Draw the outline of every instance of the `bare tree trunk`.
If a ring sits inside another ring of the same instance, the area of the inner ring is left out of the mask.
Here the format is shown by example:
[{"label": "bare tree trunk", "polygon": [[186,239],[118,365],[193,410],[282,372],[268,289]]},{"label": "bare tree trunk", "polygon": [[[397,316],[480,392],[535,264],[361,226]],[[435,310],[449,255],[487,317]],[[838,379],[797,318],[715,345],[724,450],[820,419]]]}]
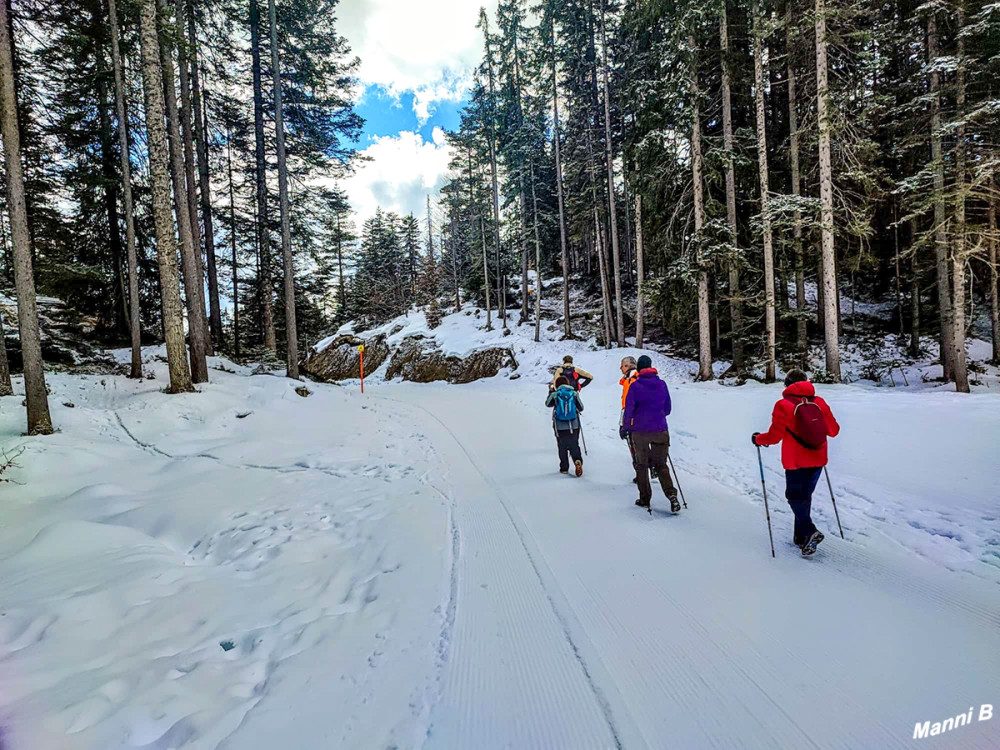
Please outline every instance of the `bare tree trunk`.
[{"label": "bare tree trunk", "polygon": [[[965,25],[965,9],[963,0],[958,0],[957,9],[958,34],[957,39],[956,105],[958,121],[956,140],[956,204],[955,213],[956,229],[953,248],[952,269],[954,293],[953,331],[953,353],[952,357],[956,392],[969,393],[970,389],[965,344],[966,340],[965,293],[965,268],[967,260],[965,191],[966,187],[966,129],[964,123],[966,96],[965,64],[965,43],[962,35]],[[975,295],[969,294],[971,300]]]},{"label": "bare tree trunk", "polygon": [[594,219],[595,242],[597,246],[602,295],[603,325],[604,343],[605,347],[611,348],[614,336],[610,294],[608,282],[606,250],[604,244],[603,229],[600,222],[596,204],[593,211]]},{"label": "bare tree trunk", "polygon": [[528,242],[526,222],[527,207],[523,173],[519,174],[520,188],[519,194],[520,200],[521,218],[519,226],[522,247],[521,258],[522,277],[521,281],[522,291],[522,301],[519,325],[525,322],[529,316],[528,291]]},{"label": "bare tree trunk", "polygon": [[[801,196],[800,150],[800,138],[797,115],[796,78],[793,55],[792,14],[792,4],[790,0],[786,4],[786,43],[790,145],[790,161],[792,188],[792,195],[797,198]],[[803,233],[801,212],[797,210],[794,213],[794,244],[796,299],[797,320],[796,325],[796,346],[801,358],[801,363],[805,366],[808,348],[808,323],[805,313],[806,299],[803,243],[802,239]]]},{"label": "bare tree trunk", "polygon": [[227,163],[229,183],[229,193],[231,228],[232,276],[232,285],[234,330],[233,353],[236,358],[240,358],[240,327],[238,277],[239,269],[237,253],[236,223],[235,212],[234,189],[232,166],[231,133],[227,127]]},{"label": "bare tree trunk", "polygon": [[899,323],[899,339],[902,340],[905,334],[904,313],[903,308],[902,285],[899,245],[898,204],[898,199],[894,197],[894,250],[895,272],[895,287],[897,307],[897,312]]},{"label": "bare tree trunk", "polygon": [[944,380],[952,380],[954,376],[952,357],[954,349],[954,334],[948,256],[948,248],[945,225],[944,168],[942,148],[940,87],[940,73],[935,66],[938,54],[937,15],[935,11],[928,17],[927,44],[928,63],[931,67],[930,78],[931,108],[931,149],[934,172],[934,237],[937,278],[938,302],[940,314],[940,354]]},{"label": "bare tree trunk", "polygon": [[268,0],[270,29],[277,160],[279,180],[280,214],[284,276],[285,315],[287,350],[287,377],[294,379],[299,379],[294,270],[290,236],[290,213],[282,98],[282,88],[278,49],[275,0]]},{"label": "bare tree trunk", "polygon": [[536,343],[540,341],[541,307],[541,302],[543,289],[542,284],[541,253],[541,249],[538,216],[538,204],[533,160],[530,164],[530,175],[533,209],[533,222],[535,246],[535,264],[536,278],[535,301],[535,330],[534,339]]},{"label": "bare tree trunk", "polygon": [[0,311],[0,397],[12,395],[13,391],[12,383],[10,375],[8,359],[6,348],[5,333],[3,322],[3,315]]},{"label": "bare tree trunk", "polygon": [[607,48],[605,2],[601,2],[601,36],[603,63],[603,75],[602,79],[604,99],[605,149],[607,165],[609,218],[612,252],[613,276],[614,281],[616,313],[617,343],[619,347],[625,347],[625,337],[622,299],[620,254],[615,194],[612,139],[610,119],[610,93]]},{"label": "bare tree trunk", "polygon": [[128,272],[129,302],[129,323],[131,339],[131,365],[129,378],[142,379],[141,360],[141,332],[136,243],[131,178],[131,170],[123,68],[119,44],[119,31],[116,0],[109,0],[109,10],[112,62],[114,71],[116,108],[118,123],[118,135],[121,163],[122,188],[126,230],[126,245]]},{"label": "bare tree trunk", "polygon": [[490,292],[490,285],[488,273],[488,258],[485,231],[484,219],[480,215],[480,231],[482,242],[483,256],[484,285],[486,297],[487,319],[486,331],[492,330]]},{"label": "bare tree trunk", "polygon": [[[166,115],[169,136],[168,141],[174,190],[174,201],[178,230],[181,241],[181,256],[188,316],[192,381],[196,383],[207,382],[208,378],[206,357],[204,301],[201,295],[203,282],[200,272],[200,253],[194,242],[190,208],[185,182],[184,147],[180,135],[173,65],[167,34],[160,34],[161,70],[165,95]],[[161,12],[166,10],[165,0],[159,0]]]},{"label": "bare tree trunk", "polygon": [[181,294],[177,263],[177,245],[171,213],[171,194],[167,134],[164,122],[165,114],[164,92],[155,0],[140,0],[140,19],[142,69],[153,213],[159,271],[163,328],[166,347],[170,382],[169,391],[173,393],[193,391],[191,375],[186,357]]},{"label": "bare tree trunk", "polygon": [[560,133],[558,99],[557,68],[555,46],[556,41],[555,24],[553,20],[552,25],[552,79],[554,124],[553,135],[556,170],[556,179],[561,251],[561,259],[563,278],[564,338],[572,337],[570,318],[569,291],[569,274],[570,274],[567,245],[563,187],[563,177],[560,144]]},{"label": "bare tree trunk", "polygon": [[[916,358],[920,353],[920,281],[917,251],[914,249],[911,259],[911,275],[912,275],[910,296],[911,304],[911,333],[909,351],[911,357]],[[917,233],[916,219],[911,219],[911,236],[915,237]]]},{"label": "bare tree trunk", "polygon": [[193,0],[187,0],[188,39],[190,46],[190,57],[196,148],[199,168],[199,180],[208,282],[211,340],[221,344],[223,337],[214,231],[212,212],[208,146],[207,91],[203,97],[198,54],[198,43]]},{"label": "bare tree trunk", "polygon": [[0,89],[0,128],[2,132],[7,179],[7,207],[10,215],[22,356],[27,409],[27,432],[31,435],[51,434],[53,429],[49,412],[40,341],[40,335],[32,263],[32,253],[28,224],[13,69],[13,60],[7,3],[0,2]]},{"label": "bare tree trunk", "polygon": [[180,86],[180,102],[178,106],[178,112],[183,148],[183,158],[186,187],[187,207],[189,212],[190,228],[194,251],[199,302],[201,336],[205,354],[212,355],[214,351],[205,313],[204,271],[202,259],[202,236],[198,213],[197,183],[195,173],[195,154],[188,53],[188,43],[185,38],[184,7],[184,0],[175,0],[175,31],[177,39],[178,63]]},{"label": "bare tree trunk", "polygon": [[623,150],[622,166],[623,188],[623,198],[624,202],[623,213],[624,223],[626,234],[624,251],[625,257],[625,266],[627,275],[628,283],[634,287],[634,259],[633,252],[634,246],[631,225],[631,218],[629,214],[631,207],[631,201],[629,189],[629,181],[627,165],[627,158]]},{"label": "bare tree trunk", "polygon": [[[721,4],[720,29],[722,64],[722,110],[726,164],[725,171],[727,218],[734,245],[738,245],[738,235],[735,188],[735,173],[733,159],[733,130],[729,62],[728,23],[725,0]],[[733,369],[739,373],[745,368],[742,334],[743,325],[739,265],[738,259],[732,259],[729,264],[728,274],[729,280],[729,304],[732,327],[732,343]]]},{"label": "bare tree trunk", "polygon": [[458,262],[457,258],[459,242],[454,229],[458,224],[458,220],[457,210],[453,207],[452,214],[451,255],[453,271],[453,280],[455,299],[455,311],[460,312],[462,305],[461,296],[458,273]]},{"label": "bare tree trunk", "polygon": [[831,130],[828,99],[829,93],[827,57],[825,0],[816,0],[816,13],[815,18],[816,40],[817,113],[819,131],[819,160],[821,211],[822,260],[824,296],[824,329],[826,348],[826,372],[836,383],[841,381],[838,317],[838,299],[835,260],[834,235],[832,168],[831,159]]},{"label": "bare tree trunk", "polygon": [[[692,56],[689,85],[692,103],[692,131],[691,142],[695,229],[696,242],[700,242],[702,230],[705,222],[703,173],[701,139],[699,91],[697,76],[696,42],[693,34],[687,37]],[[711,347],[711,332],[709,308],[709,287],[707,270],[702,264],[701,252],[699,248],[696,260],[701,269],[699,273],[698,292],[699,365],[698,380],[704,381],[713,379]]]},{"label": "bare tree trunk", "polygon": [[636,319],[636,348],[642,349],[644,334],[644,307],[643,292],[644,270],[644,254],[642,228],[642,194],[636,191],[635,198],[636,266],[637,290]]},{"label": "bare tree trunk", "polygon": [[260,14],[258,0],[250,0],[249,12],[251,37],[252,66],[254,101],[255,137],[255,169],[257,225],[257,250],[259,258],[259,271],[258,278],[264,345],[266,350],[276,353],[277,347],[273,316],[270,246],[267,212],[266,159],[265,154],[263,98],[260,41]]},{"label": "bare tree trunk", "polygon": [[767,154],[763,65],[759,9],[755,1],[752,9],[753,17],[753,38],[755,85],[757,143],[764,259],[765,295],[765,382],[773,382],[775,378],[775,288],[773,242],[769,210],[769,182]]},{"label": "bare tree trunk", "polygon": [[994,363],[1000,363],[1000,294],[998,288],[998,272],[996,200],[994,196],[994,179],[991,173],[989,180],[988,217],[989,228],[988,249],[989,257],[988,282],[988,293],[990,301],[991,314],[992,348],[993,359]]}]

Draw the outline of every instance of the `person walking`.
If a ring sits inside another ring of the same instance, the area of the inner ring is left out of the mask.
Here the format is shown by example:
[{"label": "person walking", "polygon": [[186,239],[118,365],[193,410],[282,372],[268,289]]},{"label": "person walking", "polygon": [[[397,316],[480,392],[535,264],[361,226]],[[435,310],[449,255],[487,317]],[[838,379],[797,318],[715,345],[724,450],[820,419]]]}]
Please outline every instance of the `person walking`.
[{"label": "person walking", "polygon": [[782,443],[782,463],[786,476],[786,498],[795,517],[793,541],[800,549],[803,556],[812,556],[825,537],[816,527],[811,518],[811,506],[812,496],[824,467],[828,463],[827,438],[839,435],[840,427],[827,403],[816,395],[815,388],[802,370],[794,369],[787,374],[781,399],[773,407],[771,427],[764,433],[752,433],[753,446],[764,447]]},{"label": "person walking", "polygon": [[550,385],[550,391],[554,390],[558,387],[556,381],[561,377],[566,377],[567,381],[578,391],[590,384],[595,379],[591,374],[575,366],[571,355],[564,356],[562,364],[556,368],[553,379]]},{"label": "person walking", "polygon": [[569,474],[569,461],[572,456],[577,478],[583,475],[583,463],[580,445],[581,428],[578,414],[585,409],[579,393],[565,376],[561,376],[555,381],[556,389],[548,394],[545,405],[553,409],[553,427],[556,437],[559,456],[559,471],[563,474]]},{"label": "person walking", "polygon": [[[620,436],[625,440],[628,446],[632,460],[633,470],[635,469],[635,450],[628,432],[624,432],[620,429],[624,423],[624,418],[627,394],[632,383],[634,383],[638,376],[638,372],[636,359],[631,356],[626,356],[621,360],[620,369],[622,377],[618,383],[622,386],[621,411],[619,425]],[[637,483],[637,478],[633,476],[632,483]]]},{"label": "person walking", "polygon": [[678,513],[681,508],[675,488],[666,465],[669,448],[669,435],[666,417],[671,413],[671,401],[667,385],[658,375],[648,355],[642,355],[637,360],[638,378],[629,386],[620,436],[624,439],[630,438],[635,452],[636,474],[639,496],[635,504],[650,511],[652,491],[649,474],[650,466],[656,470],[661,487],[670,504],[672,513]]}]

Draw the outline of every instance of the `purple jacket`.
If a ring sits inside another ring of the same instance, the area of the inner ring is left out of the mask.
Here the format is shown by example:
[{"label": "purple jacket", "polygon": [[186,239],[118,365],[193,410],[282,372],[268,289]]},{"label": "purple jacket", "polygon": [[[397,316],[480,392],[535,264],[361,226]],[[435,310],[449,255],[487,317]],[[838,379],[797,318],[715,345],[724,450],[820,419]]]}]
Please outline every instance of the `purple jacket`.
[{"label": "purple jacket", "polygon": [[623,425],[629,432],[662,432],[667,430],[666,416],[671,413],[671,400],[666,383],[659,378],[655,368],[648,368],[639,372],[638,378],[630,387],[627,395]]}]

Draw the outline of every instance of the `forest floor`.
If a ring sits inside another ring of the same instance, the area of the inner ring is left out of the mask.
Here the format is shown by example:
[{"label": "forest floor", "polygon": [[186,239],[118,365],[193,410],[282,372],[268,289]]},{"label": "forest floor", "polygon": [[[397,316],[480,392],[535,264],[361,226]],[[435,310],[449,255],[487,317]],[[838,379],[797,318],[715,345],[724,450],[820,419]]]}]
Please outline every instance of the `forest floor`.
[{"label": "forest floor", "polygon": [[[61,374],[49,376],[57,435],[25,439],[19,396],[1,402],[0,447],[15,461],[0,486],[0,746],[3,750],[351,748],[910,748],[994,748],[1000,745],[1000,718],[977,722],[980,704],[1000,705],[1000,476],[1000,394],[991,372],[971,396],[923,381],[893,388],[869,383],[820,387],[844,429],[831,444],[830,473],[845,537],[841,540],[825,484],[817,491],[814,517],[827,538],[812,560],[793,547],[778,449],[763,451],[776,558],[770,554],[753,431],[764,430],[781,386],[692,383],[692,362],[655,353],[654,364],[670,384],[672,453],[689,508],[674,517],[655,488],[652,515],[635,507],[628,450],[618,437],[620,350],[598,350],[589,342],[557,342],[558,329],[534,344],[527,326],[484,334],[473,315],[457,314],[432,333],[454,353],[500,338],[517,352],[519,379],[501,376],[464,386],[388,382],[376,371],[365,383],[309,384],[304,398],[289,380],[218,359],[199,393],[165,396],[166,368],[155,349],[144,352],[154,380]],[[560,476],[545,396],[549,370],[567,352],[598,378],[583,393],[587,454],[583,478]],[[973,724],[932,739],[913,740],[914,724],[962,715],[975,706]],[[407,325],[421,331],[423,315],[411,314]]]}]

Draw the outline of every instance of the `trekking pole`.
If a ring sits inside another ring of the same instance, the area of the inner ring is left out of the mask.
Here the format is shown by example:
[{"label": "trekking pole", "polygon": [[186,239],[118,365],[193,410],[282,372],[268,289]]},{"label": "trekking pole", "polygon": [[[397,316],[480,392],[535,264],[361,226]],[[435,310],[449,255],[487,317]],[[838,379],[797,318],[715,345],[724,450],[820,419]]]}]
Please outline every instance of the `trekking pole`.
[{"label": "trekking pole", "polygon": [[824,466],[824,473],[826,477],[836,518],[841,537],[844,538],[843,530],[842,529],[839,518],[839,513],[837,509],[835,498],[832,488],[832,486],[826,466]]},{"label": "trekking pole", "polygon": [[674,478],[681,496],[683,506],[686,510],[687,508],[686,500],[682,489],[679,482],[679,476],[673,463],[672,458],[668,453],[667,457],[671,468],[673,470]]},{"label": "trekking pole", "polygon": [[775,556],[773,541],[773,535],[771,526],[764,474],[760,446],[757,446],[758,457],[765,508],[768,526],[771,549],[773,559]]},{"label": "trekking pole", "polygon": [[581,438],[583,445],[584,450],[584,454],[589,456],[589,452],[587,451],[587,447],[585,437],[583,430],[582,420],[578,420],[580,421],[580,432]]}]

